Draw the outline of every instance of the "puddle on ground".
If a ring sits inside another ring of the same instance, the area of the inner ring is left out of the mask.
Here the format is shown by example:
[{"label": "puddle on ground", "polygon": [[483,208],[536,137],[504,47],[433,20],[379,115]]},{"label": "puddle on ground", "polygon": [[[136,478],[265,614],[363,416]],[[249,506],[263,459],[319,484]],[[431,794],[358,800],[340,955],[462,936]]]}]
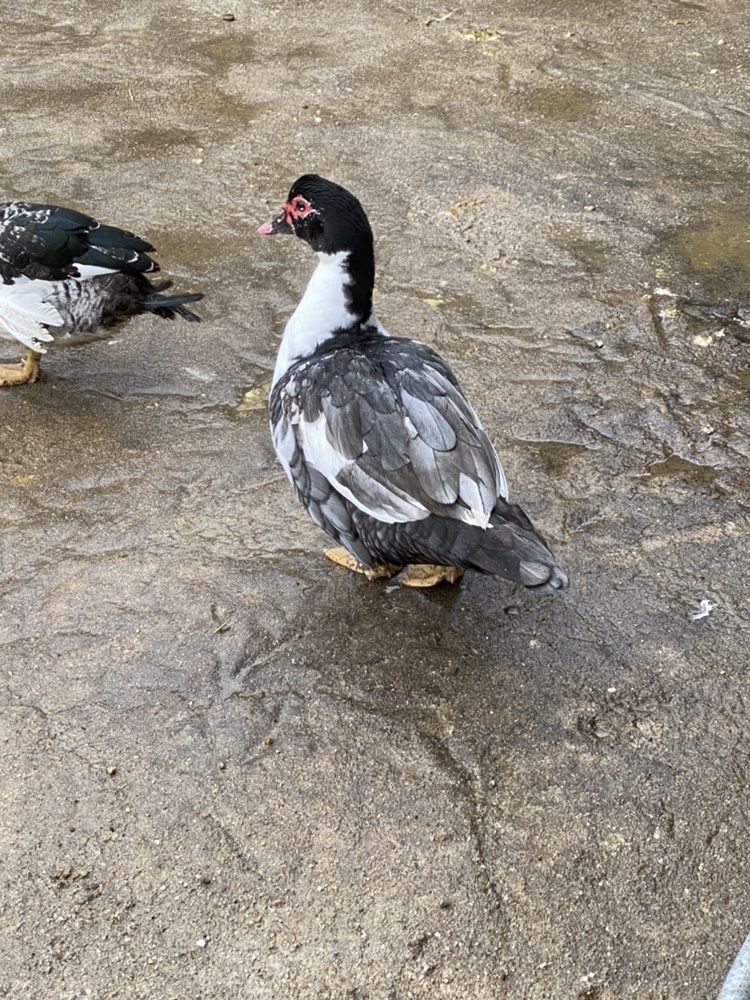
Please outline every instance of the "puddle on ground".
[{"label": "puddle on ground", "polygon": [[55,112],[62,116],[68,114],[80,114],[81,108],[86,105],[97,106],[106,98],[111,89],[107,84],[99,82],[78,83],[73,91],[62,78],[54,86],[36,85],[12,80],[9,85],[3,87],[2,94],[3,108],[6,116],[16,113],[27,114],[30,107],[44,108],[46,113]]},{"label": "puddle on ground", "polygon": [[581,234],[563,230],[559,230],[553,234],[553,243],[559,249],[567,252],[585,269],[588,274],[597,274],[606,272],[611,263],[611,254],[609,249],[602,241],[593,240]]},{"label": "puddle on ground", "polygon": [[451,294],[444,291],[433,292],[416,289],[410,289],[414,296],[434,308],[438,309],[475,311],[478,308],[475,299],[470,296],[458,295]]},{"label": "puddle on ground", "polygon": [[[183,82],[177,92],[163,90],[159,96],[165,118],[177,118],[186,123],[186,127],[205,130],[200,144],[208,147],[216,129],[230,130],[235,134],[243,131],[243,127],[255,122],[261,113],[260,106],[239,95],[222,90],[216,82],[211,82],[205,74]],[[153,152],[163,152],[158,146]]]},{"label": "puddle on ground", "polygon": [[[35,50],[41,50],[48,58],[55,48],[63,49],[82,48],[84,40],[93,36],[95,29],[83,30],[71,20],[59,20],[48,15],[29,17],[8,22],[4,17],[4,26],[6,30],[12,29],[16,42],[13,50],[17,56],[24,47],[24,42],[28,39],[28,48]],[[20,39],[25,40],[19,44]]]},{"label": "puddle on ground", "polygon": [[421,301],[444,316],[449,326],[464,332],[470,329],[485,329],[486,325],[482,308],[474,296],[454,294],[442,288],[422,289],[404,285],[386,274],[380,274],[375,294],[407,295]]},{"label": "puddle on ground", "polygon": [[535,451],[543,464],[545,473],[551,476],[555,476],[564,472],[572,458],[597,449],[582,442],[547,439],[549,440],[540,440],[515,438],[514,442],[525,448]]},{"label": "puddle on ground", "polygon": [[108,137],[111,150],[125,152],[128,157],[134,157],[143,158],[166,153],[172,147],[197,147],[197,137],[194,131],[185,127],[165,125],[156,125],[147,127],[123,130],[119,130]]},{"label": "puddle on ground", "polygon": [[257,385],[245,392],[235,409],[236,415],[241,418],[248,417],[256,413],[263,412],[268,408],[268,399],[272,382],[268,381]]},{"label": "puddle on ground", "polygon": [[165,230],[153,235],[154,241],[158,239],[157,254],[164,268],[168,269],[169,263],[175,261],[190,262],[191,269],[195,274],[208,263],[237,254],[247,254],[247,240],[237,235],[234,241],[226,231],[221,234],[215,234],[205,230],[195,230],[179,229],[177,230]]},{"label": "puddle on ground", "polygon": [[595,115],[600,100],[589,91],[575,85],[561,83],[557,85],[547,85],[530,90],[515,96],[514,102],[523,110],[531,114],[562,122],[573,122]]},{"label": "puddle on ground", "polygon": [[643,476],[652,478],[678,476],[688,476],[694,480],[703,483],[710,483],[716,478],[716,471],[713,467],[697,463],[673,453],[664,459],[649,464],[647,471]]},{"label": "puddle on ground", "polygon": [[750,211],[745,208],[735,212],[725,212],[712,221],[674,231],[663,240],[659,247],[659,252],[676,256],[684,266],[688,277],[699,283],[706,294],[735,299],[747,297],[750,293]]},{"label": "puddle on ground", "polygon": [[[255,51],[255,37],[247,33],[237,34],[237,29],[233,26],[226,34],[220,35],[194,43],[191,47],[197,57],[205,56],[224,70],[230,70],[236,66],[247,64],[253,61],[261,61],[264,57],[262,53],[258,55]],[[327,54],[325,47],[314,43],[305,42],[297,45],[291,44],[285,48],[285,58],[290,64],[305,61],[314,63],[324,58]]]},{"label": "puddle on ground", "polygon": [[253,40],[246,34],[237,34],[235,30],[231,29],[226,34],[217,36],[194,43],[191,47],[197,56],[205,56],[225,67],[229,67],[234,64],[243,64],[251,60],[254,46]]},{"label": "puddle on ground", "polygon": [[465,41],[471,41],[479,43],[495,42],[499,40],[500,35],[498,31],[485,27],[467,27],[456,32],[456,37]]}]

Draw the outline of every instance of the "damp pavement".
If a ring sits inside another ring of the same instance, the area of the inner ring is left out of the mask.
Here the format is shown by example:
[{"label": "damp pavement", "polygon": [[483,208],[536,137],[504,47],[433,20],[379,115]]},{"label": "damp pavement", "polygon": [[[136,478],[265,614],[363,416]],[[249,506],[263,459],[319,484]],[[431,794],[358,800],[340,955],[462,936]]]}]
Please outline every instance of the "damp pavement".
[{"label": "damp pavement", "polygon": [[[33,12],[1,4],[1,196],[69,203],[149,237],[179,288],[205,290],[201,327],[139,319],[108,342],[47,357],[45,382],[0,394],[1,564],[0,995],[15,998],[226,998],[330,1000],[712,998],[749,928],[748,578],[750,205],[747,187],[750,43],[745,2],[644,2],[374,3],[35,2]],[[458,589],[392,593],[325,562],[320,532],[302,515],[272,455],[263,400],[280,334],[314,264],[304,245],[254,236],[301,171],[328,174],[359,194],[377,231],[377,312],[391,332],[426,340],[450,360],[505,462],[513,494],[548,536],[574,583],[560,599],[530,599],[499,582],[471,576]]]}]

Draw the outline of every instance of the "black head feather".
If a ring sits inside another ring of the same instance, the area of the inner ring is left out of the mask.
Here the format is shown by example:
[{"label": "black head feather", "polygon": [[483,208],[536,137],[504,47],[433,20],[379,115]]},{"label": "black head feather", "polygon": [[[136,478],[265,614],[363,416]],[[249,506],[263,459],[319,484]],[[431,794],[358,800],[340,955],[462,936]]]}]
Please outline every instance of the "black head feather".
[{"label": "black head feather", "polygon": [[372,311],[372,296],[375,268],[372,230],[364,210],[358,199],[343,187],[316,174],[306,174],[297,179],[290,189],[287,203],[284,207],[286,222],[298,237],[306,241],[315,252],[328,254],[347,253],[348,257],[344,266],[351,276],[351,282],[347,289],[350,310],[359,321],[368,321]]},{"label": "black head feather", "polygon": [[373,234],[368,220],[360,201],[345,188],[316,174],[306,174],[296,180],[289,191],[288,205],[293,206],[296,198],[302,198],[309,203],[310,209],[307,214],[292,217],[292,223],[296,235],[305,240],[316,252],[333,253],[344,251],[355,252],[372,251]]}]

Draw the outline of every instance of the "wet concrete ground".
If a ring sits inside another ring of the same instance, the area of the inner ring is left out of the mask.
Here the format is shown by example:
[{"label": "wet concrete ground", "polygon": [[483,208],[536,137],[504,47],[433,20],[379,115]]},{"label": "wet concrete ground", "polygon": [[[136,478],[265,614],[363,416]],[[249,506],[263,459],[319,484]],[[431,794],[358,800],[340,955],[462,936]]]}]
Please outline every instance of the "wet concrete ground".
[{"label": "wet concrete ground", "polygon": [[[0,995],[16,998],[342,998],[711,999],[750,925],[748,810],[748,489],[750,478],[748,302],[750,261],[748,6],[743,2],[519,2],[452,7],[418,3],[78,3],[37,0],[33,13],[2,3],[0,187],[4,195],[70,203],[151,238],[179,287],[206,291],[201,328],[140,319],[107,343],[48,357],[46,382],[0,395],[2,752],[0,779]],[[323,561],[321,536],[296,505],[272,454],[264,410],[240,401],[269,379],[279,335],[313,265],[303,245],[253,236],[299,173],[313,168],[353,188],[370,212],[378,242],[377,310],[388,329],[433,343],[453,364],[504,459],[513,494],[550,538],[575,584],[561,599],[532,600],[478,576],[452,591],[388,593]],[[704,597],[717,606],[707,618],[689,618]]]}]

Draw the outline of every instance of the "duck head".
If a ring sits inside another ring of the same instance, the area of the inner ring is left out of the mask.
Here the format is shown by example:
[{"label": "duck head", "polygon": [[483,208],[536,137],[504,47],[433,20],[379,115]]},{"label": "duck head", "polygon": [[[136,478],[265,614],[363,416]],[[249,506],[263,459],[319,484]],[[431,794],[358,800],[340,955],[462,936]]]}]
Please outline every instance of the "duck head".
[{"label": "duck head", "polygon": [[369,222],[360,202],[345,188],[316,174],[306,174],[297,179],[289,191],[287,200],[276,217],[259,227],[258,234],[267,236],[274,235],[294,234],[305,241],[316,253],[333,254],[343,252],[372,251],[373,237]]}]

